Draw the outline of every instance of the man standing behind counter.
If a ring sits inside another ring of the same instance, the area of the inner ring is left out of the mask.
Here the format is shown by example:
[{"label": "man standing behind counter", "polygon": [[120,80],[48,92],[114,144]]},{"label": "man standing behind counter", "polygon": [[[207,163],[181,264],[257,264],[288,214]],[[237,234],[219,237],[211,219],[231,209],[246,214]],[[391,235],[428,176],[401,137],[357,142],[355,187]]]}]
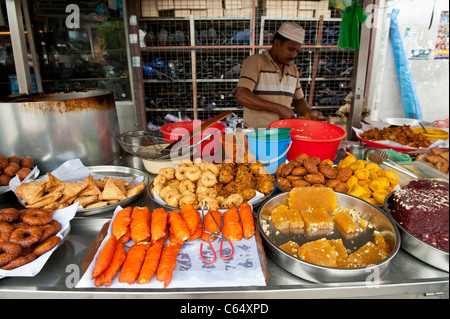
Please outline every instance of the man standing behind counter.
[{"label": "man standing behind counter", "polygon": [[312,110],[304,98],[304,94],[300,84],[297,66],[291,62],[296,56],[300,49],[305,37],[305,30],[297,24],[292,22],[285,22],[279,28],[274,37],[272,48],[261,54],[255,54],[249,57],[243,62],[240,76],[236,92],[236,100],[239,104],[244,106],[244,125],[249,128],[259,129],[268,128],[269,124],[277,120],[294,118],[295,114],[292,108],[292,104],[299,115],[310,114],[312,118],[325,119],[320,111]]}]

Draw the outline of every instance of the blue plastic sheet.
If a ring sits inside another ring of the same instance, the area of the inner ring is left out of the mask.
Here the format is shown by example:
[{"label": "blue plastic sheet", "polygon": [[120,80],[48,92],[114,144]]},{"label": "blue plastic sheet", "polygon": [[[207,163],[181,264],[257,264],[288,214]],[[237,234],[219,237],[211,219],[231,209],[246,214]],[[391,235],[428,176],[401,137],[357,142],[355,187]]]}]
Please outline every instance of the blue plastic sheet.
[{"label": "blue plastic sheet", "polygon": [[411,118],[421,120],[423,120],[423,118],[417,93],[411,72],[407,56],[405,52],[397,18],[400,10],[394,8],[391,15],[390,36],[393,48],[394,57],[399,83],[402,102],[406,118]]}]

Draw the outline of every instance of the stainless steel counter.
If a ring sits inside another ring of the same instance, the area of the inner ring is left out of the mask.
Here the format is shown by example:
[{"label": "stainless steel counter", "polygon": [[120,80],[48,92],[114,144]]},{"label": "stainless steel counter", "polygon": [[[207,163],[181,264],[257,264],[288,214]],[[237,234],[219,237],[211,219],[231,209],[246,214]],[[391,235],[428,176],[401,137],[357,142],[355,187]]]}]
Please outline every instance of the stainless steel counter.
[{"label": "stainless steel counter", "polygon": [[[317,284],[308,282],[297,277],[284,270],[268,258],[269,284],[265,287],[256,287],[188,289],[157,289],[153,290],[133,289],[110,289],[106,288],[84,289],[74,288],[76,284],[82,275],[81,265],[89,249],[102,226],[111,219],[112,212],[86,217],[77,215],[71,223],[71,232],[61,246],[55,251],[39,274],[31,278],[5,278],[0,280],[0,299],[13,298],[154,298],[162,299],[167,298],[225,298],[229,299],[264,298],[279,298],[283,299],[298,298],[449,298],[449,274],[426,264],[401,249],[393,260],[387,275],[378,282],[374,281],[338,284]],[[116,159],[111,165],[123,165],[143,169],[142,164],[138,158],[127,157]],[[130,205],[156,207],[156,205],[146,193]],[[0,208],[7,207],[20,207],[12,193],[6,201],[0,204]]]}]

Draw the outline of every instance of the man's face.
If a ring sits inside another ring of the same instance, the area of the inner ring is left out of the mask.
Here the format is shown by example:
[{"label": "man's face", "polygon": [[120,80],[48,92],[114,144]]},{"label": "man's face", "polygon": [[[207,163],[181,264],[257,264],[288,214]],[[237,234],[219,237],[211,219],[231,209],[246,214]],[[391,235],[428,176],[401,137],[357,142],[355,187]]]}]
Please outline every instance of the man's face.
[{"label": "man's face", "polygon": [[301,44],[297,42],[291,40],[287,40],[282,43],[281,41],[277,40],[275,40],[273,45],[274,53],[274,58],[278,64],[279,63],[286,64],[292,61],[297,55],[301,47]]}]

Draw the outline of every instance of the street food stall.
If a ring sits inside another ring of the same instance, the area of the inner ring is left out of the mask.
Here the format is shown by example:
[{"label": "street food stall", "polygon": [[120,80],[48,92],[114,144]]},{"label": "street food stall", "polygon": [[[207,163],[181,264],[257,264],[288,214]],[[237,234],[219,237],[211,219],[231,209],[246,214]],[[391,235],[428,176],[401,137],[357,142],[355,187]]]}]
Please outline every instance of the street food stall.
[{"label": "street food stall", "polygon": [[[201,86],[207,84],[223,103],[226,94],[213,86],[234,82],[233,76],[216,78],[216,73],[208,75],[212,81],[181,79],[181,57],[170,66],[155,59],[144,67],[138,58],[140,41],[130,35],[125,52],[132,55],[122,77],[109,76],[109,80],[127,84],[121,95],[104,88],[88,88],[86,78],[44,94],[42,78],[36,68],[38,92],[32,93],[29,70],[21,76],[19,69],[26,68],[27,60],[15,51],[18,92],[0,99],[0,298],[105,299],[284,299],[357,298],[448,298],[449,170],[448,125],[407,118],[386,118],[380,121],[358,120],[362,106],[361,92],[370,76],[361,67],[357,72],[350,113],[344,127],[327,116],[324,121],[306,116],[272,122],[267,129],[241,128],[238,110],[205,103],[201,108]],[[162,86],[191,82],[194,95],[192,111],[182,107],[176,116],[160,117],[167,112],[164,100],[174,103],[173,91]],[[173,49],[191,56],[190,70],[195,76],[201,45],[192,40],[191,45],[157,45],[157,40],[148,38],[141,53]],[[81,8],[98,12],[111,10],[113,19],[125,21],[125,33],[132,32],[140,23],[128,18],[137,12],[136,4],[124,0],[124,6]],[[243,45],[250,52],[268,47],[262,31],[273,19],[263,16],[260,46],[240,41],[236,31],[230,43],[215,44],[216,56],[206,60],[215,64],[225,46]],[[322,50],[336,50],[335,44],[321,43],[305,47],[316,57],[311,60],[317,68]],[[11,34],[24,26],[11,13],[20,14],[20,5],[7,4]],[[310,100],[316,109],[314,90],[330,80],[318,76],[315,68]],[[332,31],[322,11],[319,17],[299,18]],[[257,2],[269,14],[271,8],[265,1],[252,1],[252,22],[255,18]],[[163,17],[143,16],[147,8],[142,6],[141,23],[161,22]],[[160,100],[148,93],[146,88],[157,85],[165,95]],[[48,15],[51,9],[43,4],[32,13]],[[92,27],[101,20],[92,15],[82,21]],[[137,69],[154,75],[144,81]],[[159,13],[172,14],[173,9],[160,7]],[[188,30],[193,31],[194,19],[191,11]],[[102,30],[113,37],[116,26]],[[22,7],[29,28],[28,9]],[[362,53],[356,60],[367,63]],[[361,46],[371,47],[362,37]],[[170,72],[168,79],[160,72]],[[223,312],[239,310],[223,308]],[[133,101],[123,101],[131,95]],[[253,309],[262,313],[268,309]]]}]

